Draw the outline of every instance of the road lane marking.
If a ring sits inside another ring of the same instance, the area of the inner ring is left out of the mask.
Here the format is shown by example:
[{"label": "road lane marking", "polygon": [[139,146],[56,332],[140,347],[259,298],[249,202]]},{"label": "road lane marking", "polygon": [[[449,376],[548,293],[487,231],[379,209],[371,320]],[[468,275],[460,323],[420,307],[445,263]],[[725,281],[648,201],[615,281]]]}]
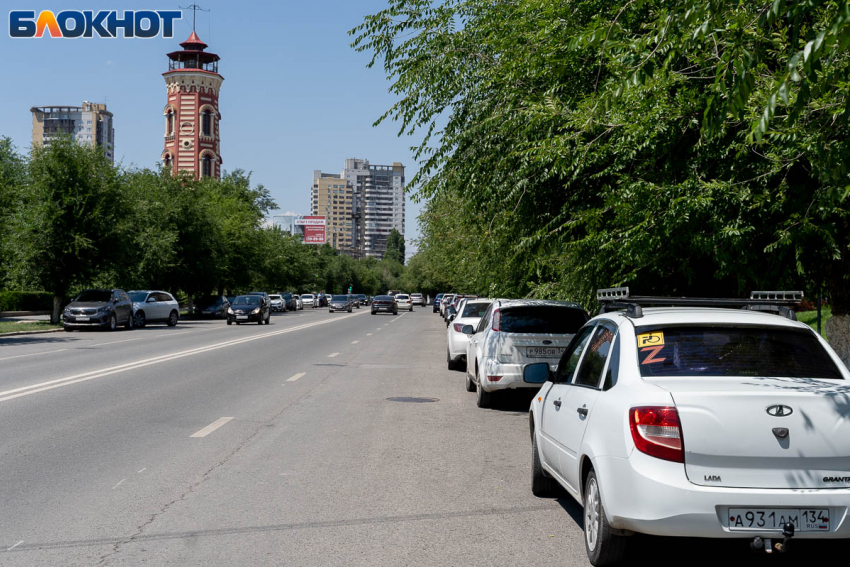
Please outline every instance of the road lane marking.
[{"label": "road lane marking", "polygon": [[124,364],[48,381],[0,392],[0,402],[6,401],[33,394],[82,382],[177,359],[265,338],[298,331],[312,327],[340,321],[344,319],[361,315],[360,313],[304,324],[284,329],[221,342],[206,346],[140,360]]},{"label": "road lane marking", "polygon": [[328,358],[333,358],[339,355],[339,354],[340,353],[336,352],[328,355]]},{"label": "road lane marking", "polygon": [[357,340],[354,341],[353,340],[351,344],[353,344],[351,345],[357,344],[360,342]]},{"label": "road lane marking", "polygon": [[188,333],[191,331],[181,331],[179,332],[167,332],[163,334],[156,335],[156,337],[172,336],[182,334]]},{"label": "road lane marking", "polygon": [[24,543],[24,540],[21,540],[12,546],[6,549],[8,550],[5,551],[10,551]]},{"label": "road lane marking", "polygon": [[296,381],[306,375],[306,372],[302,372],[294,375],[288,379],[287,378],[287,382],[292,382]]},{"label": "road lane marking", "polygon": [[371,336],[374,334],[372,333],[367,333],[367,336]]},{"label": "road lane marking", "polygon": [[190,437],[195,438],[202,438],[208,435],[224,425],[235,418],[232,417],[222,417],[205,427],[190,436]]},{"label": "road lane marking", "polygon": [[146,467],[142,469],[138,471],[137,470],[137,474],[139,474],[146,470]]},{"label": "road lane marking", "polygon": [[49,354],[66,351],[68,349],[60,349],[53,351],[48,351],[18,355],[2,358],[0,358],[0,361],[8,360],[22,357],[37,356],[35,355]]},{"label": "road lane marking", "polygon": [[93,346],[97,347],[98,346],[102,346],[120,343],[133,341],[138,340],[140,340],[144,337],[139,337],[137,338],[133,338],[103,343],[93,343]]},{"label": "road lane marking", "polygon": [[113,490],[119,486],[126,481],[126,478],[120,481],[115,485],[112,488]]}]

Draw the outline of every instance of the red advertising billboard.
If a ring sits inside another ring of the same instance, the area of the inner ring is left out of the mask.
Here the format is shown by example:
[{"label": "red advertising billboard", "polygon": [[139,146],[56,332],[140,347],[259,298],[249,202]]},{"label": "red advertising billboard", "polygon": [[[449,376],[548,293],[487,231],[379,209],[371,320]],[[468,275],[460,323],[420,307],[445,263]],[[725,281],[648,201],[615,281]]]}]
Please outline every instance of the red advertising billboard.
[{"label": "red advertising billboard", "polygon": [[326,217],[322,216],[306,216],[295,219],[295,225],[303,225],[304,235],[304,243],[321,245],[326,243]]}]

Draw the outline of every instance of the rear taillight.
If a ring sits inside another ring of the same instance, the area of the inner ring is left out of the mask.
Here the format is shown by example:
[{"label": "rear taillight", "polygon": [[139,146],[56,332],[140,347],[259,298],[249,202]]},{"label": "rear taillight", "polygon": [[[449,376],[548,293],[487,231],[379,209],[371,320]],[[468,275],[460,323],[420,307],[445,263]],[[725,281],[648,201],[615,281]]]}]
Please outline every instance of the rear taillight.
[{"label": "rear taillight", "polygon": [[678,413],[675,407],[665,406],[654,406],[650,407],[637,407],[629,409],[630,428],[634,443],[638,450],[651,456],[661,459],[680,463],[684,463],[683,435]]},{"label": "rear taillight", "polygon": [[497,382],[501,380],[503,376],[487,376],[487,380],[491,382]]},{"label": "rear taillight", "polygon": [[460,323],[455,323],[454,325],[453,323],[454,330],[459,333],[461,333],[464,325]]},{"label": "rear taillight", "polygon": [[493,314],[492,325],[492,330],[498,332],[500,329],[501,314],[499,309],[496,309]]}]

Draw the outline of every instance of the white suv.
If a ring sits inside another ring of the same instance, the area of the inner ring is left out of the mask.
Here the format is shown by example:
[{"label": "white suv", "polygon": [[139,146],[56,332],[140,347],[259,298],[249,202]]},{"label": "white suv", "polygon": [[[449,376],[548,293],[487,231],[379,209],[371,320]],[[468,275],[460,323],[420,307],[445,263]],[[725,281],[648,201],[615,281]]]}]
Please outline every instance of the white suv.
[{"label": "white suv", "polygon": [[467,324],[460,330],[470,337],[466,349],[466,387],[469,392],[477,392],[477,403],[479,407],[491,407],[493,393],[499,390],[523,388],[538,388],[539,384],[527,384],[522,377],[525,364],[540,362],[556,363],[574,335],[588,319],[586,311],[576,303],[546,300],[510,300],[500,299],[492,302],[476,327]]},{"label": "white suv", "polygon": [[[826,342],[809,327],[797,321],[785,302],[751,301],[667,300],[673,307],[643,309],[639,303],[659,306],[661,298],[630,298],[627,288],[601,291],[619,293],[621,302],[610,305],[627,311],[603,313],[587,323],[575,337],[554,372],[546,365],[528,365],[524,379],[544,384],[530,406],[532,449],[532,491],[538,495],[550,494],[558,482],[584,507],[585,549],[592,565],[614,564],[623,558],[631,533],[665,536],[750,539],[754,550],[784,551],[790,538],[850,538],[850,374]],[[797,292],[763,292],[781,297]],[[699,307],[716,304],[738,309]],[[784,317],[763,310],[783,312]]]}]

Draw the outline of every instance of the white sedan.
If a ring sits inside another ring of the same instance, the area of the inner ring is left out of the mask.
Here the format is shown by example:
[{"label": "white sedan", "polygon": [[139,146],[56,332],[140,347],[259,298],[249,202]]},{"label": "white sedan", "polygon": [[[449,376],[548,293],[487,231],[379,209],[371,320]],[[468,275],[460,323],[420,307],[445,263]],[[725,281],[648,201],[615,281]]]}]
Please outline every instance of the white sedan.
[{"label": "white sedan", "polygon": [[478,300],[467,300],[465,298],[460,306],[461,310],[458,316],[449,323],[447,331],[447,362],[449,370],[454,370],[458,368],[458,365],[466,359],[466,350],[470,336],[463,334],[462,330],[465,325],[477,326],[480,319],[492,302],[490,299]]},{"label": "white sedan", "polygon": [[398,293],[393,297],[396,303],[399,310],[407,310],[411,312],[413,311],[413,304],[409,295],[405,294]]},{"label": "white sedan", "polygon": [[624,558],[631,533],[665,536],[750,539],[754,550],[784,551],[789,538],[850,538],[850,374],[827,343],[808,326],[775,314],[738,309],[683,307],[638,309],[603,314],[589,321],[576,335],[554,372],[545,364],[527,365],[523,377],[530,382],[545,382],[530,406],[532,449],[532,491],[538,495],[550,494],[558,483],[583,506],[586,551],[592,565],[611,565]]},{"label": "white sedan", "polygon": [[315,297],[313,294],[303,294],[301,296],[302,308],[305,306],[314,307]]}]

